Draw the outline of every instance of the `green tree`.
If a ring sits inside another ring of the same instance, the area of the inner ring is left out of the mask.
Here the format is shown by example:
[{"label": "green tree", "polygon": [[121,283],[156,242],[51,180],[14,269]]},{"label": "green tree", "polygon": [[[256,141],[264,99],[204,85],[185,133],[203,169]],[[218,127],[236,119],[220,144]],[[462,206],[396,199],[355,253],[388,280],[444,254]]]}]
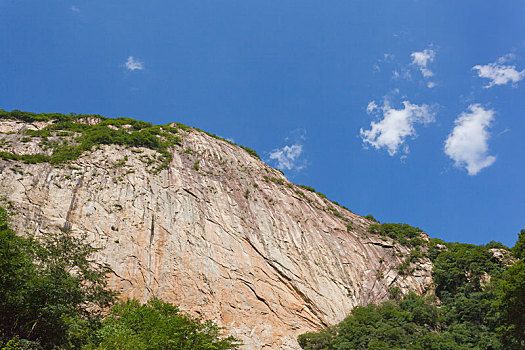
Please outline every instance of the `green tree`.
[{"label": "green tree", "polygon": [[178,308],[168,303],[163,302],[157,299],[152,299],[147,304],[141,305],[137,300],[129,300],[116,305],[112,308],[108,317],[104,319],[102,326],[96,333],[96,341],[87,345],[84,349],[95,350],[118,350],[122,349],[137,350],[160,350],[175,349],[186,350],[199,349],[203,350],[236,349],[239,344],[234,337],[221,337],[220,333],[221,329],[210,321],[202,322],[180,312]]},{"label": "green tree", "polygon": [[9,226],[9,212],[0,207],[0,337],[6,341],[16,336],[20,337],[21,341],[36,341],[45,348],[66,347],[78,348],[86,340],[87,330],[101,320],[101,310],[109,306],[114,298],[114,293],[106,289],[106,275],[109,270],[107,266],[96,263],[91,258],[96,249],[85,243],[85,237],[75,237],[68,230],[55,234],[46,233],[37,239],[20,237]]},{"label": "green tree", "polygon": [[497,285],[498,301],[498,305],[502,314],[500,331],[506,348],[511,349],[521,349],[525,348],[525,230],[521,230],[518,240],[512,250],[513,255],[519,259],[504,272]]},{"label": "green tree", "polygon": [[515,245],[512,249],[512,253],[516,258],[523,259],[525,258],[525,229],[522,229],[520,233],[518,235],[518,240]]}]

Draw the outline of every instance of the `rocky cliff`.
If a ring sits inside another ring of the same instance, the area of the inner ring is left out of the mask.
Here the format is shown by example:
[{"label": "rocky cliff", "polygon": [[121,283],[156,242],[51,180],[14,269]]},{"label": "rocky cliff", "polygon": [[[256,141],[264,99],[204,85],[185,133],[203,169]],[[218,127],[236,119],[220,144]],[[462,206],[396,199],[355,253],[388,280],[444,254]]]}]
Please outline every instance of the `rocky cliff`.
[{"label": "rocky cliff", "polygon": [[[20,155],[49,154],[60,145],[75,144],[78,131],[66,132],[54,127],[56,120],[26,121],[4,117],[0,122],[0,195],[12,203],[18,213],[14,218],[16,229],[35,233],[63,229],[87,233],[93,244],[102,248],[98,258],[110,264],[114,272],[110,279],[111,287],[120,291],[122,297],[133,297],[143,301],[153,296],[175,303],[183,310],[215,321],[244,342],[244,349],[297,349],[296,335],[341,321],[354,306],[386,300],[391,286],[423,292],[431,283],[430,264],[421,264],[410,275],[400,275],[396,268],[409,252],[408,248],[367,232],[370,221],[333,203],[321,195],[290,183],[282,174],[239,147],[192,128],[176,128],[177,140],[168,147],[171,157],[165,158],[155,149],[114,144],[98,144],[68,162],[50,162],[45,159],[24,158]],[[100,119],[93,117],[74,120],[78,124],[96,125]],[[130,125],[106,125],[111,130],[128,130]],[[166,163],[163,167],[154,167],[162,161]]]}]

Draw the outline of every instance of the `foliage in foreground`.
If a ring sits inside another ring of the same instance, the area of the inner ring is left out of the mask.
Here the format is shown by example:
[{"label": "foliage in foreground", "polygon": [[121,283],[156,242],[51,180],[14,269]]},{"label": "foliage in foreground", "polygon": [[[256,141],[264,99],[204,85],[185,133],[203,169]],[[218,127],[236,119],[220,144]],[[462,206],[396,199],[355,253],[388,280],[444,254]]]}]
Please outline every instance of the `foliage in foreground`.
[{"label": "foliage in foreground", "polygon": [[503,258],[494,256],[495,249],[508,252],[508,248],[498,243],[492,242],[484,246],[455,243],[447,243],[437,240],[431,240],[428,255],[434,263],[433,276],[436,288],[436,298],[421,296],[410,293],[401,298],[398,293],[392,293],[392,299],[379,305],[372,304],[362,307],[356,307],[346,319],[338,324],[318,332],[302,334],[298,338],[299,343],[303,349],[456,349],[525,349],[525,260],[525,230],[521,230],[516,246],[512,250],[514,260],[508,254]]},{"label": "foliage in foreground", "polygon": [[[299,344],[305,349],[420,349],[424,348],[441,349],[452,349],[456,345],[452,339],[436,332],[439,325],[439,314],[436,308],[425,298],[409,293],[401,301],[389,301],[379,305],[370,304],[364,307],[357,307],[353,310],[351,315],[335,327],[329,329],[319,333],[309,333],[299,336]],[[433,343],[433,347],[427,346]]]},{"label": "foliage in foreground", "polygon": [[96,333],[96,341],[88,345],[85,349],[109,350],[130,349],[215,349],[231,349],[236,347],[237,341],[232,337],[220,338],[220,328],[210,321],[202,322],[181,313],[177,307],[154,298],[144,305],[133,300],[124,302],[113,307],[109,316],[102,321],[102,326]]},{"label": "foliage in foreground", "polygon": [[83,242],[83,237],[76,238],[66,231],[59,235],[46,234],[38,240],[31,238],[22,238],[9,228],[9,212],[0,207],[0,335],[4,340],[18,336],[22,339],[40,344],[44,348],[51,348],[56,346],[73,347],[78,346],[83,340],[81,334],[73,334],[74,330],[80,323],[87,329],[95,325],[101,319],[100,311],[113,301],[114,293],[106,289],[105,276],[108,270],[106,266],[97,264],[89,258],[96,250]]},{"label": "foliage in foreground", "polygon": [[134,349],[138,350],[177,349],[236,349],[239,343],[232,337],[222,337],[220,328],[208,321],[204,322],[181,313],[176,307],[158,300],[152,300],[146,305],[141,305],[136,301],[121,302],[113,306],[108,317],[103,318],[103,313],[115,300],[115,294],[106,288],[106,274],[110,271],[107,266],[101,265],[91,258],[96,249],[85,243],[85,237],[76,237],[67,231],[56,234],[45,234],[37,239],[33,237],[25,238],[18,235],[9,226],[10,213],[0,206],[0,350],[41,349]]}]

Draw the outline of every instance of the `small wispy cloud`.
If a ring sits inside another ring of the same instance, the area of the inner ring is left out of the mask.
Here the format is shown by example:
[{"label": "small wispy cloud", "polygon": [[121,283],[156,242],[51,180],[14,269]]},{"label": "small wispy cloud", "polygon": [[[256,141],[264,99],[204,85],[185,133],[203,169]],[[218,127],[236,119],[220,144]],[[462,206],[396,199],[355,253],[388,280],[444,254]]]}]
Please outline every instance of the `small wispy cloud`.
[{"label": "small wispy cloud", "polygon": [[[401,64],[396,62],[395,56],[392,54],[384,54],[382,59],[379,59],[376,65],[388,63],[395,66],[391,71],[391,78],[394,80],[402,79],[407,80],[413,80],[414,72],[416,70],[421,72],[425,85],[429,88],[433,88],[437,86],[436,82],[430,80],[436,75],[429,67],[436,57],[436,51],[432,48],[428,48],[421,51],[415,51],[410,54],[410,62]],[[435,47],[432,44],[431,47]]]},{"label": "small wispy cloud", "polygon": [[505,129],[498,133],[497,135],[499,136],[507,133],[511,131],[511,129],[509,128],[505,128]]},{"label": "small wispy cloud", "polygon": [[365,145],[369,145],[377,149],[385,148],[390,156],[393,156],[400,151],[406,155],[410,151],[405,139],[409,137],[415,138],[417,135],[414,125],[419,123],[425,125],[435,121],[435,113],[431,107],[425,104],[421,105],[412,104],[408,101],[403,101],[403,108],[399,109],[392,108],[386,100],[381,108],[373,101],[368,104],[366,111],[369,114],[375,114],[381,119],[377,122],[372,121],[368,130],[360,129],[360,135]]},{"label": "small wispy cloud", "polygon": [[290,170],[294,169],[296,170],[300,170],[296,164],[297,158],[298,160],[303,151],[303,146],[299,144],[294,144],[289,146],[287,145],[280,149],[276,149],[270,152],[270,159],[277,161],[277,167],[281,169],[285,169]]},{"label": "small wispy cloud", "polygon": [[221,136],[222,135],[216,135],[223,139],[227,140],[228,142],[235,143],[235,139]]},{"label": "small wispy cloud", "polygon": [[395,58],[395,55],[390,53],[384,53],[383,56],[383,61],[386,62],[393,62]]},{"label": "small wispy cloud", "polygon": [[496,160],[495,156],[488,155],[488,141],[490,137],[488,130],[494,118],[495,111],[489,109],[485,109],[479,104],[473,104],[468,107],[469,112],[463,112],[455,121],[455,127],[448,136],[445,142],[444,151],[454,162],[456,167],[460,168],[465,167],[469,175],[473,176],[483,169],[493,164]]},{"label": "small wispy cloud", "polygon": [[[415,66],[420,70],[422,74],[425,79],[430,79],[436,74],[428,68],[429,64],[433,62],[436,56],[436,52],[432,49],[426,49],[422,51],[411,52],[411,56],[412,60],[411,65]],[[436,82],[428,81],[426,85],[428,88],[432,88],[436,86]]]},{"label": "small wispy cloud", "polygon": [[508,54],[501,57],[495,62],[484,65],[477,65],[472,68],[473,70],[477,70],[478,77],[482,78],[491,79],[490,83],[483,88],[488,88],[492,87],[496,85],[505,85],[509,83],[513,83],[513,86],[517,86],[517,83],[525,77],[525,70],[520,71],[516,70],[516,65],[506,65],[504,64],[514,59],[516,57],[512,54]]},{"label": "small wispy cloud", "polygon": [[410,80],[412,79],[412,75],[409,69],[408,69],[404,67],[399,67],[401,68],[395,69],[392,72],[392,79],[396,80],[401,78],[406,80]]},{"label": "small wispy cloud", "polygon": [[512,53],[509,53],[497,59],[497,63],[499,63],[501,64],[509,62],[515,59],[516,57],[516,55]]},{"label": "small wispy cloud", "polygon": [[395,55],[391,53],[384,53],[383,56],[376,61],[373,66],[373,70],[376,74],[377,73],[382,71],[382,66],[386,65],[390,65],[395,63]]},{"label": "small wispy cloud", "polygon": [[272,150],[269,154],[269,158],[275,163],[277,168],[283,170],[300,171],[306,167],[307,163],[303,155],[303,144],[306,137],[306,131],[302,129],[294,130],[292,137],[287,137],[285,141],[292,141],[289,139],[293,139],[292,143],[281,148]]},{"label": "small wispy cloud", "polygon": [[125,63],[126,68],[131,71],[140,70],[144,69],[143,68],[143,62],[134,58],[133,56],[129,56],[126,62]]},{"label": "small wispy cloud", "polygon": [[72,6],[71,7],[71,11],[78,13],[80,13],[80,9],[76,6],[74,5]]},{"label": "small wispy cloud", "polygon": [[434,62],[435,56],[435,51],[431,49],[424,49],[426,50],[411,53],[412,60],[412,64],[418,66],[418,67],[425,78],[434,76],[434,74],[428,67],[428,63]]}]

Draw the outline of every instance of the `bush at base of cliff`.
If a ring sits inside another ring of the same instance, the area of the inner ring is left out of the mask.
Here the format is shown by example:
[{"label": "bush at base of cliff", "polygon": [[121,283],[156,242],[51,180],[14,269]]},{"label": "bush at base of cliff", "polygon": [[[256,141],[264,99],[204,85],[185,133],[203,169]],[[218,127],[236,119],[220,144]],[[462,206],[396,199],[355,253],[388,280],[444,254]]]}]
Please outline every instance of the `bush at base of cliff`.
[{"label": "bush at base of cliff", "polygon": [[[446,349],[458,348],[451,336],[439,333],[439,313],[437,308],[430,299],[409,293],[404,298],[385,302],[379,305],[370,304],[364,307],[356,307],[348,317],[340,323],[321,332],[302,335],[298,338],[299,343],[303,349],[315,350],[330,349]],[[427,346],[432,343],[432,347]]]},{"label": "bush at base of cliff", "polygon": [[238,342],[232,337],[222,338],[220,334],[221,329],[210,321],[202,321],[190,317],[180,312],[178,308],[170,304],[161,301],[157,299],[153,299],[146,304],[141,305],[138,301],[132,300],[123,302],[114,306],[111,310],[110,314],[102,323],[102,327],[95,333],[97,341],[86,346],[86,350],[110,350],[129,349],[144,350],[149,349],[153,350],[160,349],[200,349],[205,350],[234,349],[238,348]]},{"label": "bush at base of cliff", "polygon": [[20,237],[9,226],[9,212],[0,207],[0,344],[18,336],[22,345],[31,341],[41,344],[43,348],[68,347],[75,346],[75,341],[82,342],[82,339],[73,339],[71,332],[81,319],[85,327],[94,324],[101,318],[100,311],[112,302],[114,293],[106,289],[105,275],[108,271],[106,267],[89,259],[96,250],[84,242],[82,237],[74,237],[67,231],[56,234],[44,234],[38,239]]},{"label": "bush at base of cliff", "polygon": [[477,349],[525,349],[525,230],[521,231],[517,245],[512,249],[515,259],[510,258],[510,250],[499,243],[493,242],[483,246],[458,243],[448,243],[435,239],[430,240],[428,256],[434,263],[433,275],[436,295],[440,301],[410,293],[402,297],[398,295],[395,299],[381,304],[355,308],[347,318],[338,324],[317,332],[300,335],[298,341],[302,348],[310,350],[335,349]]}]

